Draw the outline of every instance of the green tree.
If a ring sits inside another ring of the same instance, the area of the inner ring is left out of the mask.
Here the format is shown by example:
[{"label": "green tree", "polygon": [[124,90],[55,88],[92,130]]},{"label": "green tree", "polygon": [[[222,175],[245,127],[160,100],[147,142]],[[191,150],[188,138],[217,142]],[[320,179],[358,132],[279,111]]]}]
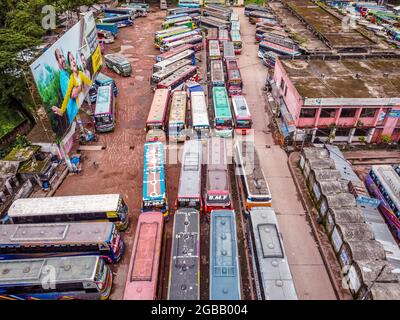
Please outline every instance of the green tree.
[{"label": "green tree", "polygon": [[77,17],[79,17],[80,9],[81,6],[91,6],[99,2],[99,0],[57,0],[59,1],[54,1],[54,4],[58,13],[62,13],[66,11],[71,11],[75,13],[76,13]]}]

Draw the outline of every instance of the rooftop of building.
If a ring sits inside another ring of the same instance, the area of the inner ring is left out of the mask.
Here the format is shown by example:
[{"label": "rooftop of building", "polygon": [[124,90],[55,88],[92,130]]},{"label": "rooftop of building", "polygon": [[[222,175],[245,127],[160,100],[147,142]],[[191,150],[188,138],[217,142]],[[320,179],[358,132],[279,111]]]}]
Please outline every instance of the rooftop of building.
[{"label": "rooftop of building", "polygon": [[308,25],[326,41],[327,45],[333,49],[354,48],[369,48],[378,47],[378,44],[367,35],[361,27],[355,29],[349,28],[344,28],[341,20],[343,17],[334,13],[328,8],[322,4],[318,4],[310,0],[286,0],[284,3],[296,14],[300,16]]},{"label": "rooftop of building", "polygon": [[371,98],[400,98],[400,59],[394,58],[378,58],[377,57],[364,59],[332,59],[327,60],[319,59],[280,59],[283,67],[299,94],[304,98],[362,98],[366,99]]}]

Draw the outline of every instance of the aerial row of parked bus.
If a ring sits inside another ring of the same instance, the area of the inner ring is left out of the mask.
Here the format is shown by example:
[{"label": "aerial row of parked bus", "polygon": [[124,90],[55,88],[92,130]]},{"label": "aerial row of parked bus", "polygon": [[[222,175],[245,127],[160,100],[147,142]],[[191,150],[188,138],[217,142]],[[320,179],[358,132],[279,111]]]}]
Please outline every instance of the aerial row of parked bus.
[{"label": "aerial row of parked bus", "polygon": [[235,53],[240,53],[240,50],[236,50],[234,45],[230,38],[230,33],[224,29],[219,29],[209,28],[207,35],[208,68],[210,72],[209,90],[212,94],[214,122],[215,133],[219,136],[224,137],[232,137],[234,129],[237,134],[248,134],[252,126],[252,121],[251,114],[242,90],[243,84],[240,71]]},{"label": "aerial row of parked bus", "polygon": [[129,223],[128,208],[121,196],[117,194],[105,194],[103,195],[92,195],[34,198],[24,198],[16,200],[10,207],[7,214],[7,224],[0,225],[0,299],[14,300],[39,299],[107,299],[111,291],[112,281],[112,273],[108,264],[117,262],[122,258],[124,251],[124,245],[120,232],[126,229]]}]

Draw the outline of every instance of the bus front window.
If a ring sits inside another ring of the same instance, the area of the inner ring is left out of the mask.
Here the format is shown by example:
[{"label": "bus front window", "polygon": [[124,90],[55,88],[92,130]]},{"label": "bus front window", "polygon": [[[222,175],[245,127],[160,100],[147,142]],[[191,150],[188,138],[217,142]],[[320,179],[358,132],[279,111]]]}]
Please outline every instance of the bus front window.
[{"label": "bus front window", "polygon": [[237,123],[237,127],[240,128],[251,128],[251,126],[252,122],[249,120],[238,120]]},{"label": "bus front window", "polygon": [[101,114],[103,115],[96,115],[95,118],[96,123],[101,125],[102,124],[108,124],[112,123],[112,119],[111,115],[105,114]]},{"label": "bus front window", "polygon": [[216,120],[216,127],[232,128],[230,127],[232,127],[232,123],[230,119],[225,119],[227,120]]}]

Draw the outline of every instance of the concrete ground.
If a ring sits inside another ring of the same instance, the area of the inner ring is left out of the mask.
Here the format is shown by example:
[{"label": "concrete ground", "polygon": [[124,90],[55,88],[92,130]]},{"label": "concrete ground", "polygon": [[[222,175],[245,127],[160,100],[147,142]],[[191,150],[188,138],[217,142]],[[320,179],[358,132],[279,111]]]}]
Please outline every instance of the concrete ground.
[{"label": "concrete ground", "polygon": [[[272,205],[276,212],[295,286],[299,299],[336,299],[333,288],[314,239],[301,202],[287,164],[287,154],[277,145],[273,145],[273,138],[268,128],[270,121],[269,117],[264,108],[265,97],[262,90],[267,74],[267,70],[262,64],[261,60],[257,57],[258,45],[254,40],[255,26],[251,25],[245,16],[243,8],[235,8],[240,17],[243,49],[239,59],[239,63],[244,85],[244,92],[252,114],[255,142],[262,162],[262,166],[270,187],[273,201]],[[271,146],[266,149],[266,145]]]},{"label": "concrete ground", "polygon": [[[123,234],[126,251],[121,261],[113,267],[113,286],[110,300],[122,299],[123,295],[137,221],[141,205],[143,158],[143,144],[145,140],[145,124],[153,96],[153,92],[149,83],[155,56],[160,52],[153,46],[154,33],[161,25],[165,12],[157,9],[147,16],[136,20],[134,26],[120,29],[117,39],[113,44],[107,45],[105,53],[116,52],[121,52],[129,59],[132,65],[133,71],[130,77],[123,78],[103,67],[102,71],[114,78],[119,90],[119,94],[116,100],[116,127],[114,132],[98,135],[101,144],[106,144],[106,149],[99,151],[83,151],[83,169],[81,174],[68,176],[57,192],[55,196],[68,195],[114,193],[121,193],[130,208],[130,226]],[[93,161],[99,162],[99,168],[94,168]],[[175,185],[176,181],[171,184]]]},{"label": "concrete ground", "polygon": [[[158,52],[153,46],[154,32],[159,29],[165,12],[160,11],[154,7],[156,11],[149,14],[147,18],[140,18],[135,21],[135,27],[122,28],[115,43],[107,46],[106,52],[122,52],[132,63],[133,73],[129,78],[123,78],[103,68],[103,72],[114,78],[120,91],[117,101],[117,125],[114,132],[100,135],[100,143],[107,145],[103,151],[83,151],[83,170],[81,174],[68,176],[55,195],[95,194],[100,193],[121,193],[130,208],[131,223],[124,235],[126,250],[124,257],[117,265],[113,266],[114,282],[111,299],[122,299],[137,219],[140,211],[141,203],[143,144],[145,140],[144,126],[153,96],[149,83],[154,57]],[[243,44],[243,49],[239,59],[244,85],[244,91],[254,119],[255,139],[263,164],[263,168],[270,185],[273,199],[273,206],[277,213],[285,247],[299,299],[335,299],[334,293],[300,201],[287,165],[287,154],[278,146],[273,144],[273,138],[268,128],[269,119],[265,109],[265,98],[261,89],[264,84],[267,71],[257,56],[258,45],[254,41],[255,27],[250,24],[244,14],[243,8],[235,8],[240,14]],[[176,197],[179,174],[179,165],[169,165],[167,169],[168,193],[171,208]],[[167,242],[165,256],[169,257],[172,222],[166,224],[166,234]],[[161,297],[166,298],[167,265],[160,279],[162,288]],[[202,266],[202,274],[207,270],[207,260]],[[99,164],[99,168],[93,167],[93,160]]]}]

